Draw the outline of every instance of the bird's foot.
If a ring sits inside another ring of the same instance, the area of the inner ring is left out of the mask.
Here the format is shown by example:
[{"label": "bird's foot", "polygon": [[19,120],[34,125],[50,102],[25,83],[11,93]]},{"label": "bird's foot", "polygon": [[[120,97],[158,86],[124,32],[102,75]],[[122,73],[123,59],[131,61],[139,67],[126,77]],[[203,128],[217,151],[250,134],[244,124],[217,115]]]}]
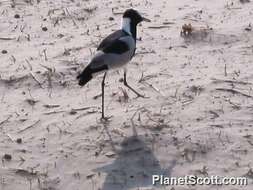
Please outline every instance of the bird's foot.
[{"label": "bird's foot", "polygon": [[110,122],[110,119],[114,116],[110,116],[108,117],[102,116],[100,119],[101,123],[106,123]]},{"label": "bird's foot", "polygon": [[139,94],[135,94],[138,96],[135,98],[145,98],[146,99],[150,97],[137,93]]}]

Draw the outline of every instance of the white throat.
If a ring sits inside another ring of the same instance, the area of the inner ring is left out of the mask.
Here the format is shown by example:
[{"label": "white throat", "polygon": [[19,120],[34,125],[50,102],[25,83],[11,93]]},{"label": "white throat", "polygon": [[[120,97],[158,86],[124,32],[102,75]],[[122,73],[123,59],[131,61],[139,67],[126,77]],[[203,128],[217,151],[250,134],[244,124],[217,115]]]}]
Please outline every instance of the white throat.
[{"label": "white throat", "polygon": [[129,34],[132,35],[131,32],[130,28],[131,30],[131,19],[129,18],[123,18],[122,21],[122,27],[121,25],[122,29],[123,30]]}]

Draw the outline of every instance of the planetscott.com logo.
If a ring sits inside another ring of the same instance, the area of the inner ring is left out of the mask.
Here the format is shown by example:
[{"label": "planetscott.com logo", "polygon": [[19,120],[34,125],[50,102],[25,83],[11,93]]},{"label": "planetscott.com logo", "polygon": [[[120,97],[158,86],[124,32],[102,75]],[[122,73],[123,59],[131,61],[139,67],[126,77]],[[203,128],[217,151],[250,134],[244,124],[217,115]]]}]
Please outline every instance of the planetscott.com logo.
[{"label": "planetscott.com logo", "polygon": [[152,184],[155,185],[229,185],[244,186],[248,185],[248,179],[245,177],[222,177],[218,176],[200,177],[192,175],[181,177],[168,177],[161,175],[152,175]]}]

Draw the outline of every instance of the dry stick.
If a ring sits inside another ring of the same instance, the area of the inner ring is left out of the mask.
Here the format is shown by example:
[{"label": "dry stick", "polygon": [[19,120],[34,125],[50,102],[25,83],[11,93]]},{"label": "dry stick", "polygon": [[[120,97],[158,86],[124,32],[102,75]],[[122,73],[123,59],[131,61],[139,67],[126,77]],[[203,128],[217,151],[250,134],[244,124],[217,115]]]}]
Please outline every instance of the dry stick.
[{"label": "dry stick", "polygon": [[15,38],[2,37],[0,37],[0,40],[15,40]]},{"label": "dry stick", "polygon": [[1,102],[3,102],[5,97],[5,93],[4,91],[1,98]]},{"label": "dry stick", "polygon": [[241,107],[241,105],[238,105],[234,103],[229,99],[228,102],[237,109],[240,109]]},{"label": "dry stick", "polygon": [[49,115],[61,113],[65,112],[67,112],[62,110],[60,111],[55,111],[44,113],[42,114],[46,115]]},{"label": "dry stick", "polygon": [[80,119],[82,117],[89,115],[89,114],[98,113],[98,111],[92,110],[94,111],[89,111],[85,113],[81,114],[75,118],[75,120]]},{"label": "dry stick", "polygon": [[36,121],[36,122],[31,125],[30,125],[27,127],[19,131],[18,133],[20,133],[24,132],[24,131],[29,129],[33,127],[41,121],[39,120]]},{"label": "dry stick", "polygon": [[227,67],[225,63],[224,70],[224,75],[227,76]]},{"label": "dry stick", "polygon": [[48,104],[44,104],[46,105],[42,105],[46,108],[50,108],[48,109],[52,108],[56,108],[61,106],[60,105],[56,105],[55,103],[54,105]]},{"label": "dry stick", "polygon": [[251,145],[253,146],[253,141],[252,143],[249,139],[247,142]]},{"label": "dry stick", "polygon": [[31,72],[32,70],[32,66],[28,60],[26,58],[25,60],[28,65],[30,69]]},{"label": "dry stick", "polygon": [[13,137],[9,134],[7,134],[7,136],[13,143],[15,141]]},{"label": "dry stick", "polygon": [[66,8],[66,13],[68,14],[75,26],[78,26],[73,18],[70,14],[68,10],[68,8]]},{"label": "dry stick", "polygon": [[[92,107],[77,108],[74,108],[70,110],[71,111],[73,112],[74,111],[75,112],[82,111],[92,108],[97,108],[98,110],[98,107],[92,106],[94,107],[90,106]],[[68,112],[70,111],[69,110],[66,111],[62,110],[58,110],[60,111],[55,111],[44,113],[42,114],[47,115],[58,114],[59,113]]]},{"label": "dry stick", "polygon": [[6,119],[0,122],[0,126],[7,122],[8,122],[8,120],[13,116],[9,115]]},{"label": "dry stick", "polygon": [[76,108],[71,109],[71,111],[82,111],[92,108],[97,108],[98,110],[98,107],[94,106],[90,106],[90,107]]},{"label": "dry stick", "polygon": [[231,80],[225,80],[221,79],[211,78],[211,81],[212,79],[214,83],[232,83],[244,85],[249,85],[253,84],[253,83],[241,81]]},{"label": "dry stick", "polygon": [[160,29],[165,28],[169,28],[171,27],[166,25],[162,25],[160,26],[150,26],[147,28],[152,29]]},{"label": "dry stick", "polygon": [[46,49],[43,49],[43,53],[45,58],[45,61],[49,61],[48,60],[46,52]]},{"label": "dry stick", "polygon": [[142,54],[148,54],[157,53],[153,50],[149,51],[147,51],[137,52],[136,55],[142,55],[140,54],[144,55]]},{"label": "dry stick", "polygon": [[253,98],[253,96],[248,95],[239,91],[232,89],[221,88],[217,88],[214,90],[221,91],[230,92],[234,94],[238,94],[244,96],[248,98]]},{"label": "dry stick", "polygon": [[114,9],[112,9],[113,16],[114,15],[121,15],[125,12],[114,12]]},{"label": "dry stick", "polygon": [[38,85],[43,89],[41,82],[40,82],[37,80],[32,72],[30,72],[30,74],[35,81],[35,83],[36,81]]},{"label": "dry stick", "polygon": [[145,81],[142,83],[144,83],[158,93],[163,96],[165,95],[161,92],[162,91],[151,84]]}]

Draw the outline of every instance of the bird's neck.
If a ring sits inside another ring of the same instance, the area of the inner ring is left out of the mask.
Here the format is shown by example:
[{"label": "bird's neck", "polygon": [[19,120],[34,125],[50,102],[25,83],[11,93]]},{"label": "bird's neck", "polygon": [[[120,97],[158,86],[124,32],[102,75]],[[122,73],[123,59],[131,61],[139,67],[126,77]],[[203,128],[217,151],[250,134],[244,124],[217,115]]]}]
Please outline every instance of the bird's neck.
[{"label": "bird's neck", "polygon": [[136,41],[137,28],[136,23],[135,25],[132,21],[131,23],[131,19],[127,18],[123,18],[122,21],[122,30],[123,30],[133,37],[135,40]]}]

